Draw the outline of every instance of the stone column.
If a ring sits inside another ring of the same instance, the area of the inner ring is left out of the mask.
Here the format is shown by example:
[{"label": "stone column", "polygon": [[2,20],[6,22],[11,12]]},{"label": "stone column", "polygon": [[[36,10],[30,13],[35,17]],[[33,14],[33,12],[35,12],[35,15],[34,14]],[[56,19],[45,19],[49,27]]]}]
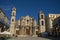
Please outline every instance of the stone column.
[{"label": "stone column", "polygon": [[35,30],[33,26],[32,31],[32,35],[34,35]]},{"label": "stone column", "polygon": [[36,29],[35,31],[36,28],[34,26],[34,35],[36,35]]},{"label": "stone column", "polygon": [[2,28],[2,26],[0,29],[0,33]]},{"label": "stone column", "polygon": [[22,33],[21,34],[22,31],[21,32],[22,29],[21,27],[20,29],[20,36]]},{"label": "stone column", "polygon": [[24,26],[23,30],[23,34],[26,35],[26,28]]},{"label": "stone column", "polygon": [[30,27],[30,34],[32,37],[32,27]]},{"label": "stone column", "polygon": [[24,27],[22,29],[22,35],[24,35],[25,34]]},{"label": "stone column", "polygon": [[21,35],[23,35],[23,26],[21,29],[21,33],[20,31]]}]

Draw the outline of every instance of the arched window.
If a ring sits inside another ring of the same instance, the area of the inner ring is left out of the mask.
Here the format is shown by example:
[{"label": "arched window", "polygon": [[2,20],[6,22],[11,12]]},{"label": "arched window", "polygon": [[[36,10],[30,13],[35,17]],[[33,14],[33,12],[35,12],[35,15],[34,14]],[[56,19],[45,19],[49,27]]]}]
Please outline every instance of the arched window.
[{"label": "arched window", "polygon": [[43,15],[41,15],[41,19],[43,19]]},{"label": "arched window", "polygon": [[14,11],[13,14],[12,16],[14,16]]},{"label": "arched window", "polygon": [[12,19],[12,23],[14,20],[15,19]]},{"label": "arched window", "polygon": [[30,20],[27,20],[27,25],[29,21]]},{"label": "arched window", "polygon": [[1,14],[1,9],[0,12]]},{"label": "arched window", "polygon": [[41,21],[42,27],[44,25],[44,21]]}]

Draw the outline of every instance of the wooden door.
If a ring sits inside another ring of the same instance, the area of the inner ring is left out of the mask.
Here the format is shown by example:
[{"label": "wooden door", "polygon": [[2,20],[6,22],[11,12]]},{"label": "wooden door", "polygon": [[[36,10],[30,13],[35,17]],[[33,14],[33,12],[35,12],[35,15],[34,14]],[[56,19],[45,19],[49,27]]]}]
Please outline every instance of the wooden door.
[{"label": "wooden door", "polygon": [[19,35],[19,30],[16,30],[16,34]]},{"label": "wooden door", "polygon": [[36,35],[38,35],[38,31],[36,31]]},{"label": "wooden door", "polygon": [[30,35],[30,29],[26,29],[26,35]]}]

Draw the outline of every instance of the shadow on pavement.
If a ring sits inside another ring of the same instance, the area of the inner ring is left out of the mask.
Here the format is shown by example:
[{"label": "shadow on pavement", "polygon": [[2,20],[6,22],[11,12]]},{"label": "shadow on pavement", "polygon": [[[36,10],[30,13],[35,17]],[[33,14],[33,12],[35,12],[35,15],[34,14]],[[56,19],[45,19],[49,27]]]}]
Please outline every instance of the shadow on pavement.
[{"label": "shadow on pavement", "polygon": [[60,37],[59,37],[47,36],[43,37],[45,36],[41,36],[39,37],[44,38],[54,40],[60,40]]},{"label": "shadow on pavement", "polygon": [[0,37],[0,40],[7,40],[11,38],[12,37]]}]

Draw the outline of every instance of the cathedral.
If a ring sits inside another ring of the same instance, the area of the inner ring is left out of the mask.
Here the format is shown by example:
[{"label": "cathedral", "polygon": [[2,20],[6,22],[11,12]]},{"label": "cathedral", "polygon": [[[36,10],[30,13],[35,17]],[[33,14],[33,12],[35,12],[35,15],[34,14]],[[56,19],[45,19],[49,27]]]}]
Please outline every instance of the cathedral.
[{"label": "cathedral", "polygon": [[44,14],[41,10],[38,14],[38,24],[34,18],[29,16],[30,15],[24,16],[23,16],[18,20],[16,22],[16,8],[14,7],[12,8],[11,19],[10,28],[10,32],[17,35],[24,35],[22,36],[26,35],[30,36],[37,35],[40,33],[44,33],[46,30],[45,25],[45,21]]}]

